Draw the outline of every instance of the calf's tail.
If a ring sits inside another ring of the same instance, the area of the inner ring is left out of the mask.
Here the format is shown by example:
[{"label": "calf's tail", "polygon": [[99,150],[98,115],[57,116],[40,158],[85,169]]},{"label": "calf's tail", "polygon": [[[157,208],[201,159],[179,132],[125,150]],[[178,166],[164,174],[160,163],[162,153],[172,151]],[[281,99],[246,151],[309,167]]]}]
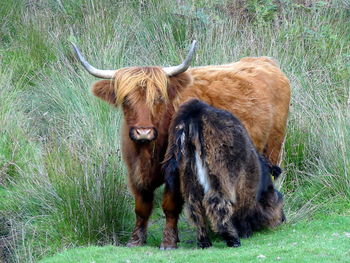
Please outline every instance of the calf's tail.
[{"label": "calf's tail", "polygon": [[180,165],[185,166],[192,171],[196,171],[196,162],[195,157],[196,151],[202,159],[203,157],[202,145],[200,139],[202,135],[200,125],[200,120],[198,117],[200,111],[199,107],[197,112],[186,110],[188,111],[181,111],[173,121],[170,129],[169,144],[162,167],[165,178],[165,183],[169,190],[172,191],[179,189],[180,185],[179,172]]},{"label": "calf's tail", "polygon": [[173,192],[178,189],[179,189],[180,185],[179,178],[179,169],[180,163],[183,158],[181,152],[182,144],[181,139],[184,135],[184,129],[180,129],[176,131],[170,131],[174,133],[170,137],[168,148],[163,162],[162,169],[164,174],[165,184],[169,191]]}]

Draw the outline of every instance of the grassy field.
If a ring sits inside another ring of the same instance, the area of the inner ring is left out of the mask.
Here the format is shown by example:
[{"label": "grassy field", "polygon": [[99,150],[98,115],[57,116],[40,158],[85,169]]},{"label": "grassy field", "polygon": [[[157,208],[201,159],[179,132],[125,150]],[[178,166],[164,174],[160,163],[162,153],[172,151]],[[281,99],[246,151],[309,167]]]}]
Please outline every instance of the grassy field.
[{"label": "grassy field", "polygon": [[[53,257],[42,260],[40,263],[87,263],[94,262],[98,263],[121,262],[136,262],[140,263],[147,262],[177,262],[181,263],[224,262],[233,262],[237,261],[242,262],[308,262],[348,262],[350,258],[350,253],[348,246],[350,239],[349,225],[350,223],[350,213],[347,214],[327,217],[322,219],[316,219],[310,222],[303,221],[296,224],[285,225],[274,231],[267,231],[259,233],[250,239],[242,240],[242,246],[238,248],[227,248],[223,242],[214,242],[212,248],[202,250],[195,247],[195,237],[193,234],[192,239],[185,239],[185,243],[177,251],[161,251],[153,246],[149,246],[140,248],[132,248],[108,246],[102,247],[90,246],[92,247],[74,249],[63,252]],[[189,244],[191,240],[193,244]]]},{"label": "grassy field", "polygon": [[[64,257],[96,257],[96,261],[104,259],[127,262],[138,260],[139,252],[161,262],[164,254],[155,248],[159,243],[164,218],[159,207],[159,190],[151,225],[150,247],[133,249],[109,246],[125,244],[134,222],[133,200],[127,188],[124,167],[120,154],[119,126],[122,117],[119,111],[98,100],[90,94],[89,87],[96,80],[85,72],[75,58],[69,41],[76,42],[90,62],[100,68],[116,68],[139,65],[172,65],[180,62],[193,38],[199,42],[193,66],[227,63],[245,56],[270,56],[275,58],[291,81],[292,100],[282,166],[284,170],[282,177],[276,184],[285,195],[288,224],[272,232],[264,232],[244,242],[242,247],[232,252],[219,242],[218,247],[204,251],[194,250],[190,244],[175,252],[164,252],[176,262],[186,254],[196,262],[205,256],[209,259],[223,261],[230,256],[267,261],[279,256],[288,259],[325,260],[333,255],[340,261],[346,261],[345,244],[350,204],[350,2],[345,0],[323,1],[295,0],[227,0],[223,1],[189,0],[114,1],[110,0],[3,0],[0,7],[0,261],[19,262],[36,262],[65,249],[93,245],[108,247],[80,248],[58,255],[56,262],[66,262]],[[182,232],[189,235],[188,240],[192,240],[193,232],[182,219]],[[261,253],[267,258],[256,258]],[[339,250],[326,249],[339,246]]]}]

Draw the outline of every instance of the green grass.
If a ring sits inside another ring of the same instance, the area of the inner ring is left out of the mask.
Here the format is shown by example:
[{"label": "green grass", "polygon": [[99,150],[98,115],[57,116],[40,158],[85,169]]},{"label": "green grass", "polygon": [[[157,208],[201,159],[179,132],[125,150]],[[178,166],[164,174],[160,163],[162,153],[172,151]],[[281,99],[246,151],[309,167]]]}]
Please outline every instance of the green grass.
[{"label": "green grass", "polygon": [[[178,250],[174,251],[161,251],[153,246],[148,246],[140,248],[112,247],[114,246],[98,247],[94,246],[90,247],[68,250],[58,254],[53,257],[40,261],[42,263],[97,262],[105,263],[114,262],[193,262],[232,262],[236,261],[243,262],[324,262],[348,262],[350,256],[350,252],[348,246],[350,235],[349,229],[350,219],[349,209],[347,214],[325,217],[311,221],[302,221],[296,224],[284,225],[273,231],[266,231],[255,234],[252,239],[242,239],[242,246],[238,248],[227,248],[222,241],[217,241],[213,243],[213,247],[205,250],[195,248],[194,236],[184,240]],[[191,242],[193,240],[192,244],[185,244]]]},{"label": "green grass", "polygon": [[[126,186],[125,169],[121,160],[119,128],[122,117],[119,111],[94,98],[88,90],[95,79],[87,74],[76,60],[69,41],[76,42],[90,62],[97,67],[112,68],[139,65],[173,65],[182,60],[192,39],[197,39],[198,47],[193,66],[233,62],[245,56],[270,56],[275,58],[291,81],[292,100],[282,166],[284,170],[281,180],[275,182],[285,196],[286,204],[285,208],[289,224],[273,232],[262,233],[250,240],[244,240],[243,248],[235,250],[249,257],[249,244],[275,255],[273,248],[263,242],[264,238],[284,244],[294,226],[312,237],[302,220],[310,220],[310,226],[318,227],[320,236],[327,235],[327,214],[347,212],[350,199],[350,116],[349,112],[350,94],[350,7],[347,1],[311,1],[280,1],[240,0],[228,1],[190,0],[178,1],[162,0],[158,1],[66,0],[3,0],[0,7],[0,78],[0,262],[2,257],[1,246],[6,245],[6,258],[15,262],[33,262],[68,248],[92,245],[121,245],[128,239],[133,223],[133,200]],[[150,243],[153,247],[130,250],[121,247],[105,249],[139,253],[150,250],[155,257],[165,255],[153,248],[159,244],[164,219],[159,207],[159,190],[152,221]],[[188,246],[178,251],[164,253],[189,253],[216,253],[225,249],[202,251],[192,250]],[[307,254],[303,247],[295,246],[289,256]],[[182,222],[182,233],[188,233],[188,225]],[[314,242],[309,249],[319,249]]]}]

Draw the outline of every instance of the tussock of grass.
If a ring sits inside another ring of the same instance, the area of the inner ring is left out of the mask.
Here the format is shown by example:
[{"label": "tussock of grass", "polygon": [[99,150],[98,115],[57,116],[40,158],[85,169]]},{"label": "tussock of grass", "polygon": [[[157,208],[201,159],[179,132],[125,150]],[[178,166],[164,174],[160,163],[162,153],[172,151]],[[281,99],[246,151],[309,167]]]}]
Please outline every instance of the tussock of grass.
[{"label": "tussock of grass", "polygon": [[[349,6],[343,1],[316,1],[310,6],[307,1],[191,1],[132,1],[124,2],[108,0],[100,1],[71,0],[49,1],[26,1],[4,0],[0,7],[0,16],[3,23],[0,28],[0,219],[1,247],[8,247],[16,262],[33,261],[64,248],[92,244],[119,244],[124,242],[133,224],[133,201],[126,187],[125,172],[120,156],[119,139],[120,112],[91,96],[88,88],[95,79],[84,71],[74,57],[69,41],[75,41],[91,63],[99,68],[115,68],[138,65],[175,65],[185,56],[191,39],[198,39],[198,47],[194,65],[218,64],[234,61],[245,56],[270,56],[275,58],[291,81],[292,99],[283,164],[284,172],[280,181],[276,182],[285,195],[287,216],[291,224],[314,215],[348,209],[350,197],[350,122],[349,109],[350,49]],[[153,221],[160,222],[162,213],[156,210]]]}]

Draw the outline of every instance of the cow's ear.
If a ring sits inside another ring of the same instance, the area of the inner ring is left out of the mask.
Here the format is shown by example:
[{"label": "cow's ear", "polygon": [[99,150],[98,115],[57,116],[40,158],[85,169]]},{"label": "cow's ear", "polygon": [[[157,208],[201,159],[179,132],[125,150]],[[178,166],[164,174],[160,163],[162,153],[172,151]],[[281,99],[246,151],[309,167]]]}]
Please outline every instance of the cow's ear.
[{"label": "cow's ear", "polygon": [[172,100],[184,89],[192,83],[192,79],[190,75],[189,74],[185,72],[186,73],[182,73],[175,76],[169,77],[168,90],[169,99]]},{"label": "cow's ear", "polygon": [[275,180],[276,179],[277,179],[282,172],[282,170],[279,166],[273,165],[272,165],[271,169],[271,173]]},{"label": "cow's ear", "polygon": [[114,80],[102,80],[95,83],[92,88],[92,93],[96,96],[105,101],[115,106],[116,96],[114,88]]}]

